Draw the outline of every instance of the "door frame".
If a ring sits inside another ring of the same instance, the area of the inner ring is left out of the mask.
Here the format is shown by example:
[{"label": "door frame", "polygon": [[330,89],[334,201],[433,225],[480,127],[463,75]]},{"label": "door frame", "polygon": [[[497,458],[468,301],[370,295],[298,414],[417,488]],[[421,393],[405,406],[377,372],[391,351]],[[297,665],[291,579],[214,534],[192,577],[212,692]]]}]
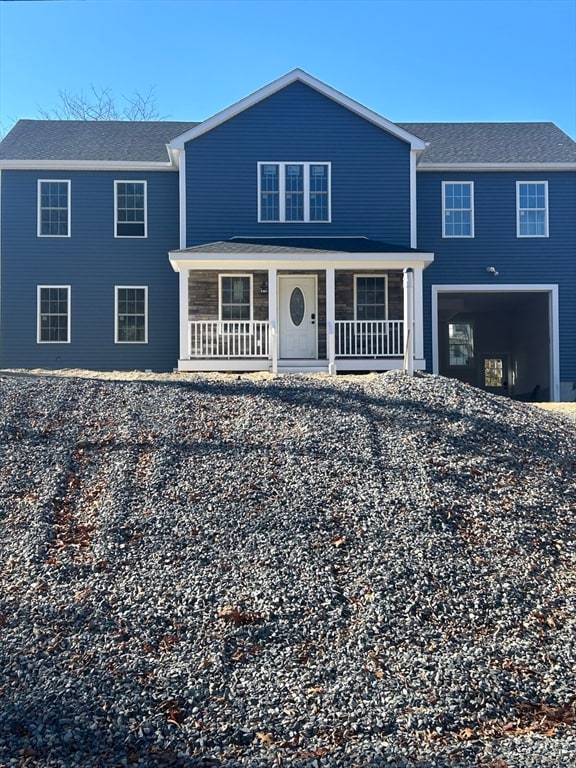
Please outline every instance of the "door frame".
[{"label": "door frame", "polygon": [[559,315],[559,291],[558,284],[508,284],[496,285],[452,284],[450,285],[431,285],[431,294],[432,372],[439,375],[439,335],[441,331],[438,320],[438,295],[442,293],[492,293],[503,292],[516,293],[520,292],[529,293],[548,293],[549,332],[550,346],[549,352],[550,400],[557,403],[560,399],[560,370]]},{"label": "door frame", "polygon": [[279,339],[278,342],[278,351],[279,359],[299,359],[297,358],[285,358],[281,356],[280,351],[282,340],[282,331],[283,333],[281,314],[282,316],[282,295],[280,287],[280,281],[284,279],[299,279],[304,278],[313,280],[314,292],[314,307],[315,321],[314,344],[314,353],[312,357],[307,359],[318,359],[318,275],[315,273],[296,273],[292,274],[279,274],[277,277],[277,293],[278,297],[277,306],[277,323]]}]

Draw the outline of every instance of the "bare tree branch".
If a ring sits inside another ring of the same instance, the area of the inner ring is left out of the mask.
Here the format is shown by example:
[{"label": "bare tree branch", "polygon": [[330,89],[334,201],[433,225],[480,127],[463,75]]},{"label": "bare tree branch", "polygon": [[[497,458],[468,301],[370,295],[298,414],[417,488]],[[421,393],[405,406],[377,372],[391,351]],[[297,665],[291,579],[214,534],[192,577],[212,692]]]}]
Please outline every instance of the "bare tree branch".
[{"label": "bare tree branch", "polygon": [[60,104],[52,110],[39,109],[40,116],[45,119],[78,120],[117,120],[138,121],[163,119],[159,115],[153,86],[145,95],[136,90],[130,96],[122,95],[120,104],[116,101],[110,88],[98,88],[91,84],[90,93],[87,97],[83,92],[72,94],[66,91],[59,91]]}]

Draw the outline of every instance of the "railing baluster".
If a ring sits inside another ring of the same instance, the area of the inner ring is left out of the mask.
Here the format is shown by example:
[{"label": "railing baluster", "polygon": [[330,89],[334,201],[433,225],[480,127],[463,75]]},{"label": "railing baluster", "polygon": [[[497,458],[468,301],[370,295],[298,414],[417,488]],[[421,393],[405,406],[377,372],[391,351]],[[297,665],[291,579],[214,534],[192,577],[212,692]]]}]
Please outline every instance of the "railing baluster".
[{"label": "railing baluster", "polygon": [[392,321],[335,321],[336,333],[336,357],[342,358],[367,357],[376,358],[402,356],[403,320],[394,320]]},{"label": "railing baluster", "polygon": [[243,358],[254,357],[267,358],[269,354],[269,321],[202,321],[189,321],[189,330],[188,334],[190,358]]}]

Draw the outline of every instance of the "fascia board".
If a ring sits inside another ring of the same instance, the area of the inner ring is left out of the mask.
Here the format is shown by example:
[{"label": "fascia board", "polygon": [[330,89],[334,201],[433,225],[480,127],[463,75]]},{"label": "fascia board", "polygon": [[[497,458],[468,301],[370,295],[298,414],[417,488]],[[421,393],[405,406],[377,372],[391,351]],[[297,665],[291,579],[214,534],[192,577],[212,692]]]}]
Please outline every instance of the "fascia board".
[{"label": "fascia board", "polygon": [[76,170],[105,171],[109,170],[120,171],[176,171],[178,167],[171,162],[151,162],[127,161],[123,162],[115,161],[88,161],[66,160],[0,160],[0,169],[11,170]]},{"label": "fascia board", "polygon": [[422,252],[417,254],[395,253],[362,253],[354,254],[338,252],[327,252],[321,256],[317,253],[303,255],[291,253],[285,254],[273,254],[198,252],[192,254],[175,251],[168,254],[173,270],[178,272],[182,269],[203,269],[224,270],[232,268],[241,268],[247,270],[261,270],[273,267],[280,269],[317,269],[322,270],[332,266],[339,269],[373,269],[379,266],[388,269],[403,269],[409,266],[421,266],[425,268],[433,262],[435,254]]},{"label": "fascia board", "polygon": [[385,118],[339,92],[300,69],[295,69],[204,121],[175,139],[171,142],[171,146],[176,149],[182,149],[186,143],[200,136],[298,80],[336,102],[382,129],[409,143],[413,150],[424,150],[427,145],[423,140],[409,133]]},{"label": "fascia board", "polygon": [[446,172],[455,171],[461,172],[502,171],[512,171],[517,172],[524,171],[528,172],[547,171],[576,171],[576,163],[454,163],[450,164],[442,163],[425,163],[417,166],[417,172],[436,171]]}]

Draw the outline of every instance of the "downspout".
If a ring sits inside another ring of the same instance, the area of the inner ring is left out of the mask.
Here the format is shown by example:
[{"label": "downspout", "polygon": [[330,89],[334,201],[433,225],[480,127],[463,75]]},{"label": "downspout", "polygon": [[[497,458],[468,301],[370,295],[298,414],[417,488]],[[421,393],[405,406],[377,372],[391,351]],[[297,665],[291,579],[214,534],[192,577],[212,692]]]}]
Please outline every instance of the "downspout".
[{"label": "downspout", "polygon": [[[190,360],[191,354],[189,292],[189,286],[190,270],[180,265],[179,270],[179,352],[180,360]],[[186,199],[186,153],[184,149],[176,151],[178,166],[179,182],[179,249],[185,249],[187,244]]]},{"label": "downspout", "polygon": [[3,359],[2,338],[3,340],[2,327],[3,303],[2,300],[2,198],[1,194],[2,180],[2,171],[0,168],[0,370],[3,365],[2,361]]},{"label": "downspout", "polygon": [[277,322],[277,292],[278,288],[277,277],[277,267],[268,267],[268,310],[269,332],[269,355],[271,362],[271,370],[274,374],[278,373],[278,345]]},{"label": "downspout", "polygon": [[404,344],[404,360],[403,369],[404,373],[410,376],[414,376],[414,274],[414,270],[410,266],[404,269],[403,285],[404,287],[404,327],[405,331]]}]

